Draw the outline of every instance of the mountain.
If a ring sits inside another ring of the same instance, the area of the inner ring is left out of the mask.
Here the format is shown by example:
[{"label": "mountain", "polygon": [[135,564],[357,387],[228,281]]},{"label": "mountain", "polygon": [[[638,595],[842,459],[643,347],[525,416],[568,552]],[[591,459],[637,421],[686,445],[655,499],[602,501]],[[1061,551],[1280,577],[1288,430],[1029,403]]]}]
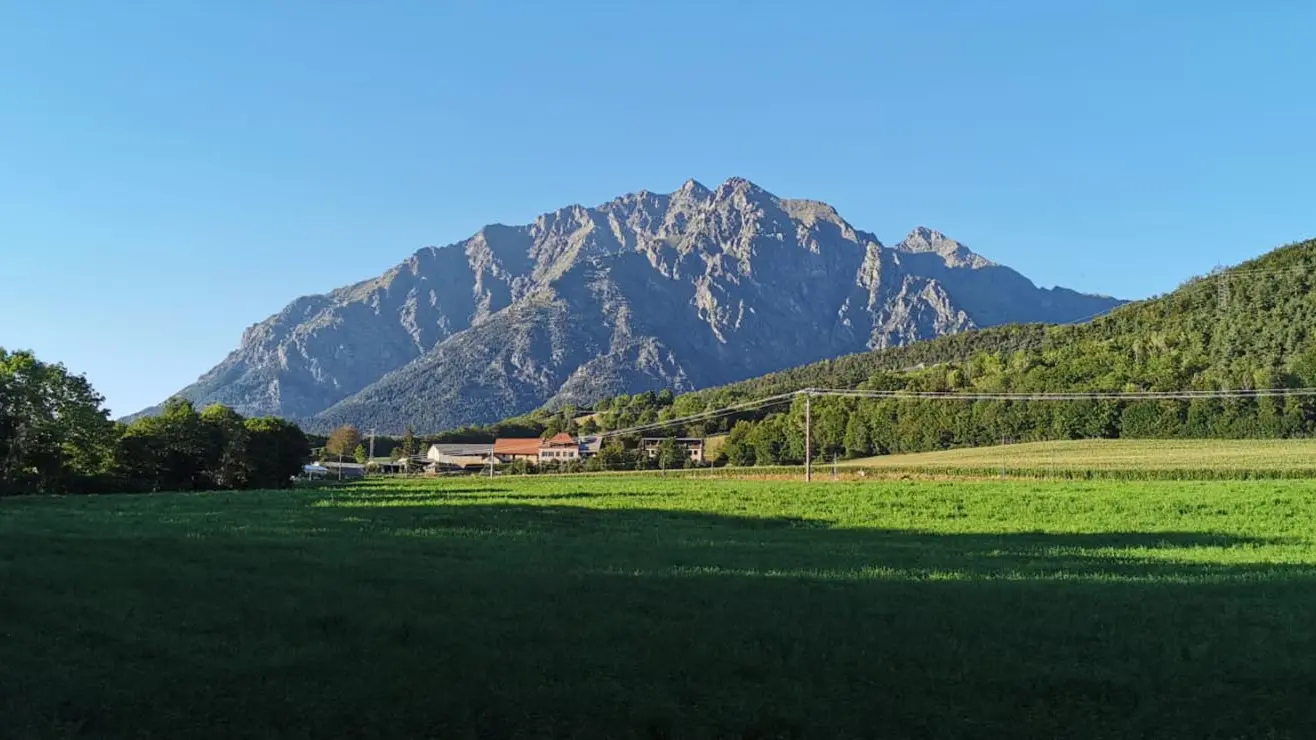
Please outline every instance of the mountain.
[{"label": "mountain", "polygon": [[295,418],[314,430],[346,422],[394,433],[410,423],[423,431],[501,419],[547,404],[586,404],[610,395],[668,388],[679,392],[717,385],[836,355],[889,347],[1006,322],[1075,322],[1109,310],[1120,300],[1042,287],[935,231],[920,227],[893,248],[853,227],[825,202],[778,198],[747,180],[733,177],[712,190],[692,180],[671,194],[632,193],[592,208],[570,205],[521,226],[490,225],[459,244],[422,249],[384,275],[322,295],[304,297],[246,331],[237,350],[179,394],[198,403],[222,402],[245,414],[272,414]]}]

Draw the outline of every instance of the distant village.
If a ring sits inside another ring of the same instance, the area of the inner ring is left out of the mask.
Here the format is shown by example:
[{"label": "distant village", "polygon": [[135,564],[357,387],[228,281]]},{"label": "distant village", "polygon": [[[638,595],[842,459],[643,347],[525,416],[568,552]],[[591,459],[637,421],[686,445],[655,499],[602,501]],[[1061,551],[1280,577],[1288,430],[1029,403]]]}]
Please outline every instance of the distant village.
[{"label": "distant village", "polygon": [[[368,474],[409,474],[476,473],[500,467],[516,471],[561,470],[584,469],[586,463],[599,456],[603,449],[604,439],[599,435],[574,436],[561,432],[549,437],[498,437],[491,443],[431,443],[424,455],[367,459],[364,463],[323,459],[304,467],[304,476],[311,478],[361,478]],[[679,457],[680,467],[705,465],[705,439],[693,437],[642,437],[637,446],[627,450],[626,459],[611,462],[618,467],[632,467],[636,459],[650,467],[666,462],[675,463],[673,455]],[[598,469],[613,469],[611,464]]]}]

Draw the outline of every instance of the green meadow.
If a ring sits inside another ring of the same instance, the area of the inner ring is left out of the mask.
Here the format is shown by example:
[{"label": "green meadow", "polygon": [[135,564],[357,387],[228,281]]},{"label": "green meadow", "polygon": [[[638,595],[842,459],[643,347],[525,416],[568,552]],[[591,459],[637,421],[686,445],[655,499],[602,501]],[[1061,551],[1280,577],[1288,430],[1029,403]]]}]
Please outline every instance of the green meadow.
[{"label": "green meadow", "polygon": [[1102,470],[1134,472],[1149,469],[1185,471],[1232,471],[1245,474],[1250,471],[1283,471],[1316,472],[1316,439],[1181,439],[1159,440],[1119,439],[1090,439],[1085,440],[1038,442],[954,449],[934,452],[889,455],[844,461],[843,465],[873,468],[908,467],[991,469],[1003,465],[1017,469]]},{"label": "green meadow", "polygon": [[1305,481],[1120,482],[947,481],[742,481],[632,475],[395,481],[289,491],[0,499],[0,736],[18,738],[358,737],[511,738],[1045,737],[1270,738],[1312,736],[1316,713],[1316,484]]},{"label": "green meadow", "polygon": [[[973,476],[1048,478],[1093,478],[1111,480],[1316,479],[1316,439],[1153,439],[1091,439],[1085,440],[1036,442],[943,450],[932,452],[888,455],[841,461],[840,466],[850,469],[861,468],[874,473]],[[827,463],[815,468],[826,471]]]}]

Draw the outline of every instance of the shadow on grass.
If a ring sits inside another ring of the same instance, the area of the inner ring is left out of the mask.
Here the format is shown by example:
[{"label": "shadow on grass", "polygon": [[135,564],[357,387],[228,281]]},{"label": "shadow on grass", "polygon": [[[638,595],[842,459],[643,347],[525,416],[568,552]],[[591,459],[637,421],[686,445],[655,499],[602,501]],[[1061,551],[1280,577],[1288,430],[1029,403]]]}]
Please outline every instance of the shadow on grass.
[{"label": "shadow on grass", "polygon": [[[321,501],[318,505],[329,511],[347,512],[342,518],[325,515],[321,524],[346,534],[354,531],[434,539],[439,544],[451,532],[476,532],[492,549],[507,547],[506,539],[518,539],[537,550],[552,548],[529,559],[532,566],[655,573],[696,569],[712,574],[722,569],[746,575],[753,571],[778,576],[794,573],[804,577],[872,577],[858,571],[889,570],[892,576],[926,577],[939,574],[990,578],[1032,576],[1163,579],[1234,578],[1249,580],[1285,573],[1288,569],[1265,563],[1195,562],[1194,549],[1250,548],[1288,544],[1288,540],[1193,532],[1016,533],[938,533],[870,528],[843,529],[819,519],[737,516],[648,508],[603,509],[553,504],[484,503],[467,496],[464,505],[397,505],[392,501]],[[478,550],[482,543],[472,541],[464,546]]]},{"label": "shadow on grass", "polygon": [[1242,558],[1288,543],[1207,533],[957,534],[834,528],[814,520],[750,518],[663,510],[443,502],[431,507],[352,505],[331,497],[280,517],[281,530],[253,525],[249,511],[207,510],[208,532],[162,525],[128,533],[88,531],[61,543],[18,532],[0,551],[0,613],[8,615],[0,642],[0,723],[35,735],[108,736],[655,737],[1299,737],[1316,724],[1315,569]]}]

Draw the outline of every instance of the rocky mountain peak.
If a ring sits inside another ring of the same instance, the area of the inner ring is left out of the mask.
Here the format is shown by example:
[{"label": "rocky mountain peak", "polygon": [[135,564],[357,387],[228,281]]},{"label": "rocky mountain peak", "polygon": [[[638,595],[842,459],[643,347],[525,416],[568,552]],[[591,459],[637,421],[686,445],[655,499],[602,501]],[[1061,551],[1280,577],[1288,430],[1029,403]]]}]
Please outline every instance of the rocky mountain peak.
[{"label": "rocky mountain peak", "polygon": [[942,233],[921,226],[893,249],[854,227],[823,201],[779,198],[743,177],[731,177],[712,190],[692,179],[670,194],[638,191],[598,205],[561,207],[521,226],[490,225],[457,244],[423,249],[387,273],[320,296],[303,297],[248,331],[240,348],[181,394],[197,403],[224,402],[249,415],[279,414],[322,430],[347,421],[395,432],[410,424],[429,431],[521,414],[549,401],[585,405],[605,396],[666,388],[679,391],[722,384],[812,361],[1005,322],[1072,321],[1116,306],[1114,299],[1040,290],[1017,272],[993,264]]},{"label": "rocky mountain peak", "polygon": [[968,267],[973,269],[994,266],[993,262],[975,253],[965,245],[940,232],[924,226],[919,226],[910,232],[905,238],[894,247],[897,251],[916,254],[929,253],[940,255],[948,267]]},{"label": "rocky mountain peak", "polygon": [[714,193],[714,200],[725,200],[740,195],[748,200],[757,200],[764,197],[773,198],[771,194],[747,179],[736,176],[729,178],[720,185]]},{"label": "rocky mountain peak", "polygon": [[695,179],[691,178],[686,181],[677,192],[683,195],[692,196],[702,198],[706,197],[712,193],[709,189]]}]

